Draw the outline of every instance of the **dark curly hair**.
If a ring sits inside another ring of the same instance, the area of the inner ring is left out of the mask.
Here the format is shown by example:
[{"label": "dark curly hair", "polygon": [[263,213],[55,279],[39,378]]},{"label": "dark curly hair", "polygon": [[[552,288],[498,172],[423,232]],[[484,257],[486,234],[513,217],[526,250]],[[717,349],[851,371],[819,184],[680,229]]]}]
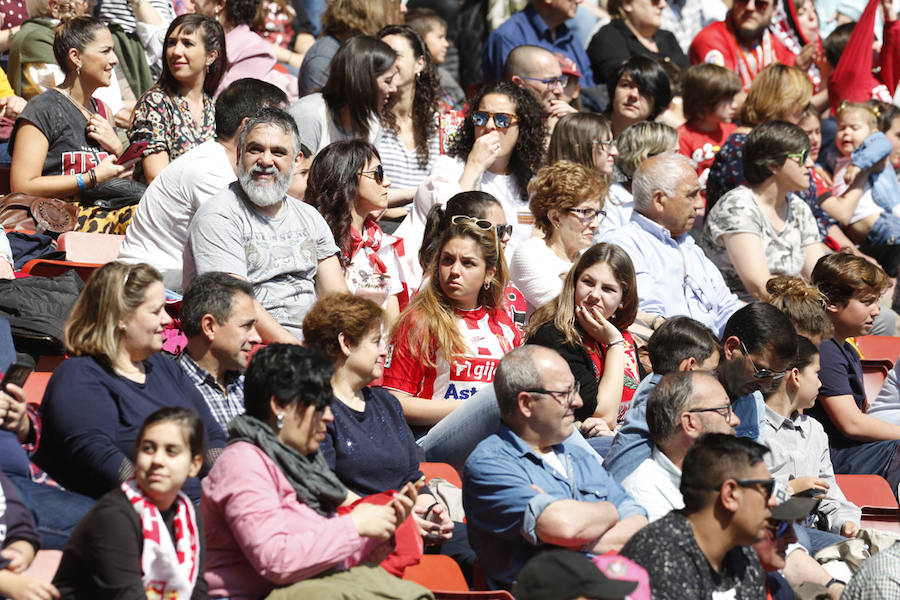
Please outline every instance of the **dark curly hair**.
[{"label": "dark curly hair", "polygon": [[371,158],[380,158],[376,148],[366,141],[357,139],[335,142],[327,146],[317,153],[310,167],[304,200],[319,211],[331,229],[335,242],[341,250],[339,257],[342,265],[347,266],[350,261],[350,233],[351,218],[350,209],[356,202],[360,172]]},{"label": "dark curly hair", "polygon": [[[206,94],[213,96],[226,70],[227,62],[224,31],[221,25],[214,19],[198,14],[188,13],[176,17],[171,23],[166,33],[164,47],[168,47],[168,42],[177,28],[182,27],[182,33],[189,35],[196,31],[206,53],[217,52],[216,59],[209,65],[205,76],[203,90]],[[168,61],[164,58],[162,62],[162,71],[156,85],[170,96],[176,95],[178,91],[178,83],[171,71]]]},{"label": "dark curly hair", "polygon": [[530,93],[507,81],[500,81],[487,84],[479,89],[472,101],[463,123],[453,139],[447,152],[449,156],[465,160],[471,151],[476,138],[471,114],[477,110],[485,96],[492,94],[505,95],[514,102],[518,119],[518,137],[509,166],[518,188],[518,192],[523,198],[527,197],[527,184],[543,162],[543,141],[545,133],[542,108]]},{"label": "dark curly hair", "polygon": [[256,14],[262,0],[226,0],[225,5],[225,11],[226,17],[229,23],[235,25],[245,24],[250,25]]},{"label": "dark curly hair", "polygon": [[[405,25],[389,25],[378,32],[377,37],[383,40],[386,36],[397,35],[403,37],[409,42],[415,61],[424,56],[425,68],[415,77],[412,119],[417,161],[421,168],[425,168],[429,161],[429,141],[437,130],[435,117],[438,107],[438,98],[440,94],[440,78],[436,66],[432,63],[430,54],[422,37],[410,27]],[[392,110],[400,95],[396,93],[382,111],[382,118],[389,128],[396,131],[396,116]]]}]

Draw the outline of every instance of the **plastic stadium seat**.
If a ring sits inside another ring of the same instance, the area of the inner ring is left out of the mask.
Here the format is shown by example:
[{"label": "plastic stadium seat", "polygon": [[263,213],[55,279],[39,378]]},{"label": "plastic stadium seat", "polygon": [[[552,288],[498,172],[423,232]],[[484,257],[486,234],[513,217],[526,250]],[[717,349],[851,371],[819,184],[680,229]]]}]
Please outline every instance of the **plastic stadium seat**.
[{"label": "plastic stadium seat", "polygon": [[46,372],[34,371],[29,376],[25,382],[23,388],[25,392],[27,402],[31,404],[40,404],[52,372]]},{"label": "plastic stadium seat", "polygon": [[69,231],[60,235],[57,242],[57,249],[65,252],[67,261],[86,263],[105,264],[116,260],[118,256],[120,247],[124,239],[123,235]]},{"label": "plastic stadium seat", "polygon": [[465,578],[457,563],[449,556],[425,554],[419,564],[407,567],[402,579],[416,582],[431,590],[468,592],[469,588]]},{"label": "plastic stadium seat", "polygon": [[25,573],[33,578],[46,582],[52,582],[61,561],[62,555],[62,551],[56,550],[41,550],[37,552],[33,561]]},{"label": "plastic stadium seat", "polygon": [[462,489],[462,482],[458,472],[450,465],[446,463],[430,462],[421,462],[419,466],[426,478],[426,482],[437,476]]},{"label": "plastic stadium seat", "polygon": [[891,367],[887,360],[870,360],[866,359],[861,361],[862,363],[863,380],[867,405],[876,398],[882,387]]},{"label": "plastic stadium seat", "polygon": [[900,508],[891,487],[885,479],[878,475],[836,474],[836,482],[848,500],[852,502],[861,508],[864,516],[868,515],[877,516],[900,516]]},{"label": "plastic stadium seat", "polygon": [[854,338],[857,345],[862,353],[862,358],[869,360],[886,360],[890,362],[890,367],[895,363],[900,355],[900,337],[890,336],[880,336],[868,335]]},{"label": "plastic stadium seat", "polygon": [[33,259],[24,265],[21,272],[36,276],[53,277],[60,275],[70,270],[74,269],[79,277],[86,282],[94,271],[103,264],[93,263],[85,263],[43,259]]}]

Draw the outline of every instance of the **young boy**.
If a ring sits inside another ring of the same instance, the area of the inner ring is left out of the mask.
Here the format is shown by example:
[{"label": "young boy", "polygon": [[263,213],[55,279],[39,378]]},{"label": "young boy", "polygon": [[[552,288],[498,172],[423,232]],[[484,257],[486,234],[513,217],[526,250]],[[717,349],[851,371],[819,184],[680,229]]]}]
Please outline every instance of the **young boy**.
[{"label": "young boy", "polygon": [[695,163],[701,186],[705,186],[708,172],[718,151],[737,126],[732,121],[736,111],[735,97],[741,90],[741,81],[735,73],[723,67],[709,63],[702,63],[689,67],[684,73],[682,79],[684,115],[687,122],[678,128],[680,153],[686,155]]},{"label": "young boy", "polygon": [[465,102],[465,94],[450,72],[442,66],[446,59],[449,43],[446,37],[447,31],[447,24],[434,10],[426,8],[415,8],[406,13],[405,23],[422,37],[431,55],[432,61],[437,66],[440,77],[440,84],[442,89],[441,108],[441,113],[461,108]]}]

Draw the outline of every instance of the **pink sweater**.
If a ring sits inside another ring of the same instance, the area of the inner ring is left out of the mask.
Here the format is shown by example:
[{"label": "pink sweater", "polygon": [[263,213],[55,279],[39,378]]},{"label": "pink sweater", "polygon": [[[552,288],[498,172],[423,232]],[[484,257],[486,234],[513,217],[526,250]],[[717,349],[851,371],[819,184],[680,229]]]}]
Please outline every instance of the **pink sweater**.
[{"label": "pink sweater", "polygon": [[202,485],[203,493],[200,506],[206,525],[206,576],[210,597],[228,597],[234,600],[255,599],[265,596],[276,587],[297,582],[333,568],[344,569],[358,564],[378,546],[378,540],[359,536],[349,515],[324,517],[299,501],[293,488],[274,462],[256,446],[245,442],[238,442],[227,446]]}]

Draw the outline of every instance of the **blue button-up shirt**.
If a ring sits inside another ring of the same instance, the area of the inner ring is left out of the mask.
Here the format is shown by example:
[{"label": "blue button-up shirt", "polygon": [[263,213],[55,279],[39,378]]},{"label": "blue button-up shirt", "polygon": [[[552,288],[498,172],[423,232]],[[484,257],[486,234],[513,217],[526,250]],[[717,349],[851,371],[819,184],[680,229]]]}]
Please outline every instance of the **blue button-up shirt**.
[{"label": "blue button-up shirt", "polygon": [[635,211],[629,223],[621,228],[609,231],[603,238],[604,242],[613,243],[623,248],[632,260],[635,270],[641,311],[670,318],[681,315],[686,315],[706,325],[720,335],[727,321],[733,313],[745,304],[728,288],[720,271],[707,257],[691,236],[686,233],[674,239],[667,229]]},{"label": "blue button-up shirt", "polygon": [[581,74],[580,83],[581,88],[595,86],[590,61],[585,50],[574,34],[565,24],[561,24],[552,32],[530,3],[525,9],[513,15],[491,33],[484,47],[482,59],[483,76],[486,81],[502,79],[504,65],[509,54],[515,47],[522,45],[531,45],[543,47],[553,52],[559,52],[575,61]]},{"label": "blue button-up shirt", "polygon": [[[509,588],[526,562],[537,553],[542,543],[536,532],[537,520],[545,508],[554,502],[564,500],[591,502],[607,501],[616,506],[620,519],[647,514],[602,467],[590,451],[567,440],[553,447],[567,473],[565,477],[548,464],[526,443],[503,424],[498,432],[480,443],[467,460],[463,475],[463,500],[467,521],[470,544],[476,552],[489,583],[494,587]],[[538,492],[532,486],[539,488],[545,493]]]}]

